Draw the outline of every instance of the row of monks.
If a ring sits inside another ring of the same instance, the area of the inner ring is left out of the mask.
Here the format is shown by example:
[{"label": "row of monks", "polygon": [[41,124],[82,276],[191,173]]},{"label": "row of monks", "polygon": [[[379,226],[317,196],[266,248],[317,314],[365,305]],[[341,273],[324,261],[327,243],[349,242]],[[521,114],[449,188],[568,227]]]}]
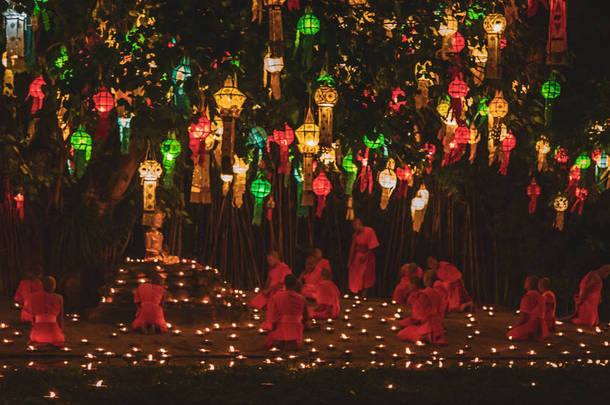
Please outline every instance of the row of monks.
[{"label": "row of monks", "polygon": [[[267,330],[266,346],[301,345],[303,330],[309,319],[336,319],[340,312],[340,291],[332,280],[331,265],[319,249],[314,249],[306,261],[305,268],[298,278],[292,272],[288,265],[282,262],[278,253],[272,250],[267,256],[269,271],[265,287],[250,302],[251,307],[266,311],[266,320],[261,327]],[[446,344],[445,333],[442,322],[448,312],[474,311],[474,304],[464,285],[462,274],[453,264],[430,257],[426,262],[428,269],[425,273],[416,263],[404,264],[400,270],[401,279],[394,291],[392,299],[397,304],[410,307],[411,316],[401,322],[398,338],[410,342],[425,341],[435,344]],[[63,324],[63,301],[61,295],[55,294],[55,280],[50,275],[41,279],[38,273],[21,281],[14,299],[22,305],[21,320],[32,324],[29,344],[60,346],[64,345]],[[520,318],[516,326],[508,332],[507,337],[513,340],[544,340],[554,328],[556,303],[548,278],[538,279],[534,275],[525,279],[525,292],[520,305]],[[374,249],[380,246],[374,231],[357,219],[353,221],[354,232],[348,260],[349,276],[348,285],[350,292],[364,296],[376,281]],[[149,282],[140,284],[134,292],[134,301],[137,307],[136,317],[131,328],[147,333],[167,331],[167,324],[164,318],[163,305],[165,294],[164,279],[155,272]],[[598,308],[601,301],[602,280],[610,275],[610,264],[588,273],[581,281],[579,293],[575,298],[575,313],[566,319],[577,325],[595,326],[599,323]],[[307,299],[313,304],[307,306]]]}]

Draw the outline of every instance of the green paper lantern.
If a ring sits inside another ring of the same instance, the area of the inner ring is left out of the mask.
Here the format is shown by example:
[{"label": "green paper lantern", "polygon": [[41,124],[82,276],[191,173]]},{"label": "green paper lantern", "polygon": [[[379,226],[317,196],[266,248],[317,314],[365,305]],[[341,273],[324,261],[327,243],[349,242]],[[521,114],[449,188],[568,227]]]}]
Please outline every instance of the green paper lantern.
[{"label": "green paper lantern", "polygon": [[353,173],[357,172],[357,167],[353,162],[353,155],[350,153],[343,158],[342,165],[343,169],[348,173]]},{"label": "green paper lantern", "polygon": [[582,170],[584,170],[590,167],[591,163],[591,159],[588,155],[584,153],[577,157],[577,158],[574,164]]},{"label": "green paper lantern", "polygon": [[175,67],[172,73],[172,80],[175,85],[179,82],[182,84],[185,81],[190,77],[191,77],[192,73],[190,66],[190,59],[185,57],[181,60],[180,64]]},{"label": "green paper lantern", "polygon": [[320,29],[320,20],[316,16],[312,14],[310,10],[306,10],[304,15],[299,18],[297,25],[297,29],[301,34],[306,35],[314,35],[318,33]]},{"label": "green paper lantern", "polygon": [[542,96],[546,99],[553,99],[557,98],[560,94],[561,90],[561,85],[556,81],[551,79],[543,84],[541,91]]},{"label": "green paper lantern", "polygon": [[343,168],[346,172],[345,190],[345,194],[349,196],[352,195],[354,183],[355,183],[358,168],[353,161],[353,155],[350,153],[343,158],[342,165]]},{"label": "green paper lantern", "polygon": [[163,158],[162,163],[165,171],[164,178],[164,186],[169,187],[173,185],[173,170],[175,166],[177,157],[181,154],[181,145],[179,141],[175,139],[175,138],[172,134],[168,139],[161,144],[161,151]]},{"label": "green paper lantern", "polygon": [[74,150],[74,156],[73,160],[74,164],[73,174],[78,178],[82,177],[86,169],[87,164],[91,157],[93,140],[91,136],[85,132],[84,127],[80,126],[72,135],[70,141],[71,145]]},{"label": "green paper lantern", "polygon": [[257,226],[261,224],[262,213],[263,199],[269,195],[271,190],[271,184],[267,181],[262,179],[258,179],[253,181],[251,185],[250,190],[255,199],[255,203],[252,223]]},{"label": "green paper lantern", "polygon": [[258,149],[263,149],[267,144],[267,140],[268,136],[266,130],[259,126],[255,126],[250,129],[248,136],[248,143]]},{"label": "green paper lantern", "polygon": [[364,142],[366,146],[367,147],[372,150],[376,150],[384,144],[384,135],[382,134],[378,134],[377,138],[374,140],[372,140],[365,135],[364,138]]}]

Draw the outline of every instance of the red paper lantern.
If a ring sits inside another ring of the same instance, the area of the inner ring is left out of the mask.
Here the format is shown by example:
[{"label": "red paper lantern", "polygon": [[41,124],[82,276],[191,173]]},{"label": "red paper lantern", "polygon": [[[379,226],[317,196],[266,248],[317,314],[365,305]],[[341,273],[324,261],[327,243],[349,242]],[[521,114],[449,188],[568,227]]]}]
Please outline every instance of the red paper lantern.
[{"label": "red paper lantern", "polygon": [[28,96],[32,97],[33,101],[32,102],[31,114],[35,114],[42,108],[45,95],[42,90],[42,86],[46,85],[46,83],[41,75],[33,80],[31,84],[30,84]]},{"label": "red paper lantern", "polygon": [[464,49],[465,45],[465,40],[463,36],[458,32],[456,32],[451,38],[451,48],[454,54],[455,53],[459,53]]},{"label": "red paper lantern", "polygon": [[313,191],[318,197],[318,201],[316,213],[316,217],[320,218],[323,210],[325,206],[325,201],[327,196],[330,192],[332,188],[332,184],[324,172],[320,172],[320,174],[313,181]]},{"label": "red paper lantern", "polygon": [[280,149],[280,164],[278,168],[278,173],[288,175],[290,174],[290,166],[288,148],[289,150],[289,145],[293,143],[294,139],[294,130],[285,122],[285,130],[274,130],[273,135],[268,138],[268,140],[277,143]]},{"label": "red paper lantern", "polygon": [[448,92],[451,98],[462,99],[466,97],[470,88],[468,86],[461,78],[457,77],[449,84],[449,88]]},{"label": "red paper lantern", "polygon": [[528,210],[530,214],[534,213],[536,209],[537,200],[541,193],[541,189],[534,178],[532,178],[530,185],[528,185],[526,192],[530,199],[529,207]]},{"label": "red paper lantern", "polygon": [[114,108],[114,98],[112,94],[103,87],[98,93],[93,96],[93,101],[95,105],[96,110],[101,114],[108,113]]},{"label": "red paper lantern", "polygon": [[463,145],[468,144],[468,143],[470,139],[470,129],[466,126],[460,126],[456,128],[454,135],[454,139],[457,143],[458,144]]},{"label": "red paper lantern", "polygon": [[509,130],[509,132],[502,141],[502,150],[505,152],[509,152],[513,150],[515,148],[516,144],[516,137]]}]

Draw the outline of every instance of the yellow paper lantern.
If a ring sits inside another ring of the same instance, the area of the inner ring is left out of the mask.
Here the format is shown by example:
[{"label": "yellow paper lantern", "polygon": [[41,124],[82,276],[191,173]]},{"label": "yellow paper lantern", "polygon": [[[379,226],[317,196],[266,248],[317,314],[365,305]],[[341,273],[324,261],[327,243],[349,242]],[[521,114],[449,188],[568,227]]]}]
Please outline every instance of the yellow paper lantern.
[{"label": "yellow paper lantern", "polygon": [[235,120],[241,113],[241,109],[247,97],[235,86],[232,76],[228,76],[223,87],[214,94],[214,98],[218,107],[219,113],[222,118],[223,126],[221,153],[221,169],[223,174],[232,174],[235,124]]},{"label": "yellow paper lantern", "polygon": [[500,38],[504,31],[507,23],[505,17],[501,14],[493,13],[488,15],[483,22],[483,27],[487,34],[487,47],[488,51],[487,66],[487,77],[491,79],[501,79],[500,60]]},{"label": "yellow paper lantern", "polygon": [[313,206],[313,197],[311,193],[313,190],[313,155],[318,152],[319,148],[320,129],[315,123],[311,110],[309,108],[304,122],[295,132],[298,142],[298,147],[303,156],[303,189],[302,206]]},{"label": "yellow paper lantern", "polygon": [[332,144],[333,120],[333,109],[338,100],[338,92],[334,87],[328,86],[320,86],[314,94],[314,100],[318,108],[318,112],[320,132],[320,142],[321,146],[328,147]]}]

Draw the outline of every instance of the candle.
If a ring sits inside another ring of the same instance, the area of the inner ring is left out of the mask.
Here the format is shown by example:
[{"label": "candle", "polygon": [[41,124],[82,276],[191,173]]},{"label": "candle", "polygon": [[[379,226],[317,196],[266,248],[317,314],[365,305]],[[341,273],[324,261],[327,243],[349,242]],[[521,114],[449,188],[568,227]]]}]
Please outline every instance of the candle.
[{"label": "candle", "polygon": [[48,395],[44,396],[44,398],[51,399],[58,399],[59,397],[56,392],[52,391],[50,391]]},{"label": "candle", "polygon": [[108,387],[102,383],[105,382],[101,379],[96,382],[97,383],[92,384],[93,387],[98,388],[103,388]]}]

